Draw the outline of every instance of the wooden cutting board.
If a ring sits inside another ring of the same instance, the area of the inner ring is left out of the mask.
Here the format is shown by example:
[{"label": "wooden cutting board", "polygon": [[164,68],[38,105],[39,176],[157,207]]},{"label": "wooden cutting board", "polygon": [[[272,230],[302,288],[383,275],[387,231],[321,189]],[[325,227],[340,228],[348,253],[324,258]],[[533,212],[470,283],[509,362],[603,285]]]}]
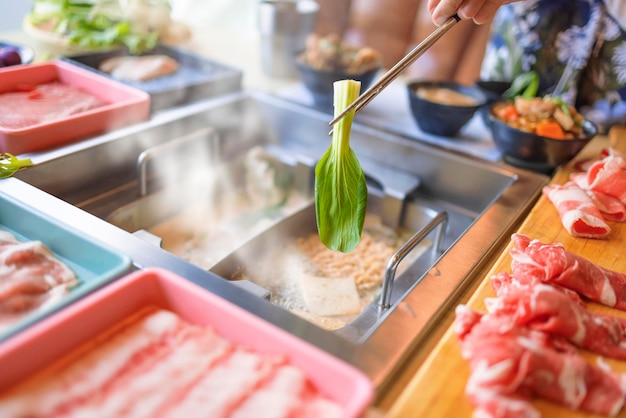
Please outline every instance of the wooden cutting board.
[{"label": "wooden cutting board", "polygon": [[[463,392],[470,373],[468,363],[460,356],[459,345],[451,327],[450,327],[428,357],[388,412],[387,417],[399,417],[441,418],[446,417],[463,418],[472,416],[473,407]],[[541,196],[518,231],[532,238],[548,243],[561,242],[568,251],[587,258],[604,267],[617,271],[626,272],[626,223],[608,222],[612,229],[609,240],[598,240],[575,238],[569,235],[562,226],[555,208],[549,200]],[[510,272],[511,257],[507,254],[512,244],[508,243],[496,262],[467,303],[471,307],[482,312],[486,311],[484,304],[485,298],[495,296],[488,279],[494,274],[504,271]],[[564,407],[536,399],[533,403],[545,418],[588,418],[597,416],[572,411]],[[596,155],[603,148],[609,146],[609,139],[603,136],[595,138],[580,154],[576,161]],[[626,128],[610,132],[610,144],[622,150],[626,149]],[[551,182],[557,184],[565,184],[571,171],[575,171],[573,161],[556,173]],[[595,311],[626,317],[626,312],[590,303],[589,308]],[[605,358],[604,360],[613,370],[626,373],[626,362]],[[592,362],[596,362],[596,356],[588,352],[582,352]],[[626,407],[618,416],[626,418]]]}]

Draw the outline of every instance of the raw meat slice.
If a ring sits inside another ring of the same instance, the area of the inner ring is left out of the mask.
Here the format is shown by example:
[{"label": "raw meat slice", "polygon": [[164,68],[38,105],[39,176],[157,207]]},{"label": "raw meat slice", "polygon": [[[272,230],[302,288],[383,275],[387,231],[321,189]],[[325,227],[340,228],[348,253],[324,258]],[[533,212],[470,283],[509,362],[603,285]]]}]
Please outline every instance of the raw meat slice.
[{"label": "raw meat slice", "polygon": [[561,220],[562,224],[569,234],[575,237],[594,238],[600,239],[607,238],[611,230],[609,226],[605,221],[601,213],[584,190],[579,187],[576,183],[570,181],[564,185],[557,185],[555,184],[546,186],[542,189],[543,193],[553,204],[556,208]]},{"label": "raw meat slice", "polygon": [[43,277],[50,287],[64,283],[69,283],[75,281],[75,274],[68,266],[61,262],[54,255],[41,241],[30,241],[28,242],[18,242],[11,246],[5,246],[0,253],[0,277],[2,281],[12,279],[17,272],[21,272],[25,270],[32,276]]},{"label": "raw meat slice", "polygon": [[131,417],[136,418],[197,417],[224,418],[233,416],[233,411],[240,411],[243,416],[307,417],[309,412],[320,411],[329,413],[324,418],[343,417],[343,408],[316,389],[303,371],[293,365],[282,355],[259,353],[235,344],[219,335],[210,327],[189,324],[170,311],[148,309],[139,312],[75,350],[43,371],[0,395],[0,415],[15,417]]},{"label": "raw meat slice", "polygon": [[111,57],[101,62],[98,68],[102,71],[110,74],[116,78],[133,81],[145,81],[177,72],[179,68],[179,64],[175,59],[166,55],[158,54],[156,55],[132,56]]},{"label": "raw meat slice", "polygon": [[255,418],[259,417],[268,418],[288,418],[292,417],[305,418],[341,418],[342,412],[336,403],[330,402],[318,393],[310,384],[301,370],[291,365],[281,365],[272,378],[251,395],[242,405],[233,412],[232,418]]},{"label": "raw meat slice", "polygon": [[586,172],[593,164],[602,159],[610,155],[621,156],[622,158],[626,158],[626,156],[622,153],[616,149],[611,147],[607,147],[609,148],[604,148],[596,155],[592,157],[585,159],[579,160],[575,162],[575,168],[579,171]]},{"label": "raw meat slice", "polygon": [[[70,358],[62,360],[33,378],[26,381],[0,396],[0,409],[6,416],[19,417],[32,417],[43,416],[58,411],[67,411],[90,397],[126,371],[131,370],[134,365],[139,365],[144,361],[149,361],[147,357],[137,353],[149,352],[151,347],[158,347],[165,336],[174,333],[181,323],[178,317],[167,311],[159,311],[145,318],[131,317],[116,330],[115,334],[109,333],[92,341],[90,347],[80,347],[80,361]],[[97,350],[89,349],[97,346]]]},{"label": "raw meat slice", "polygon": [[596,302],[626,311],[626,274],[606,269],[584,258],[567,251],[561,243],[546,244],[517,233],[512,235],[513,247],[510,251],[512,258],[512,275],[521,282],[538,281],[559,285],[572,290]]},{"label": "raw meat slice", "polygon": [[60,119],[106,105],[106,102],[76,86],[63,84],[57,81],[34,86],[26,91],[5,92],[0,94],[0,129],[21,129],[35,125]]},{"label": "raw meat slice", "polygon": [[477,409],[474,416],[487,417],[538,417],[539,413],[530,402],[532,395],[577,410],[614,417],[623,407],[626,395],[626,377],[587,362],[575,350],[565,349],[546,333],[512,325],[509,317],[479,313],[464,305],[459,305],[456,310],[456,319],[461,324],[458,328],[462,356],[470,362],[471,374],[465,391]]},{"label": "raw meat slice", "polygon": [[296,416],[299,418],[340,418],[344,417],[344,413],[341,407],[337,403],[318,395],[309,400],[305,400],[302,406],[298,410]]},{"label": "raw meat slice", "polygon": [[587,170],[587,182],[591,190],[602,192],[616,198],[626,205],[626,158],[612,152],[610,155],[595,163]]},{"label": "raw meat slice", "polygon": [[626,221],[626,205],[615,197],[600,191],[591,189],[587,181],[587,173],[576,173],[570,175],[570,179],[586,192],[594,204],[600,211],[604,219],[609,221],[622,222]]},{"label": "raw meat slice", "polygon": [[[525,280],[519,280],[506,272],[501,272],[491,277],[492,288],[495,290],[496,294],[500,294],[501,292],[505,292],[508,290],[502,289],[508,286],[517,286],[521,287],[539,283],[538,281],[523,279]],[[553,284],[553,286],[563,293],[575,303],[583,307],[587,306],[581,297],[577,292],[561,286]]]},{"label": "raw meat slice", "polygon": [[[232,347],[226,340],[201,327],[185,326],[172,335],[164,335],[168,340],[166,344],[162,339],[156,347],[151,347],[141,355],[146,357],[137,364],[128,365],[100,390],[87,398],[78,406],[71,410],[72,416],[96,417],[155,417],[170,403],[178,402],[203,374],[230,353]],[[170,385],[167,393],[160,390],[165,382],[176,382]]]},{"label": "raw meat slice", "polygon": [[257,417],[272,418],[287,418],[291,417],[300,402],[306,388],[306,378],[302,371],[292,366],[285,365],[277,370],[269,381],[260,387],[237,408],[233,412],[231,418],[253,418]]},{"label": "raw meat slice", "polygon": [[216,417],[227,417],[247,398],[251,396],[261,382],[271,376],[276,370],[282,359],[267,357],[242,349],[238,348],[223,362],[218,364],[204,375],[178,404],[172,406],[163,416],[172,418],[194,416],[211,418]]},{"label": "raw meat slice", "polygon": [[610,315],[604,315],[591,312],[586,307],[583,301],[562,287],[536,282],[529,282],[522,284],[506,272],[502,272],[491,279],[498,297],[485,299],[488,312],[493,315],[506,315],[510,317],[515,325],[527,327],[563,337],[577,346],[599,354],[619,359],[626,359],[626,319]]},{"label": "raw meat slice", "polygon": [[78,283],[75,273],[64,263],[60,260],[40,241],[21,242],[10,233],[6,231],[1,231],[0,236],[0,327],[8,326],[34,310],[38,309],[59,299],[69,292],[70,288]]}]

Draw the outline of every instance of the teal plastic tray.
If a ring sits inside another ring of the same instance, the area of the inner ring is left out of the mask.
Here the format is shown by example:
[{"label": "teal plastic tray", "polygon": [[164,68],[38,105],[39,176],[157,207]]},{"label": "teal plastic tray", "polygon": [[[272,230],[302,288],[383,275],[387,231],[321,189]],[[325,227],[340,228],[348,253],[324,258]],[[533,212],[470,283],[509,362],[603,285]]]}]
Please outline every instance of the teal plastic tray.
[{"label": "teal plastic tray", "polygon": [[30,241],[39,240],[49,248],[57,257],[71,268],[77,276],[79,283],[71,289],[69,293],[54,303],[35,310],[7,326],[0,327],[0,342],[53,312],[69,304],[131,270],[132,266],[131,260],[128,256],[118,253],[99,241],[86,235],[79,230],[54,219],[22,202],[5,195],[0,195],[0,229],[10,232],[20,241]]}]

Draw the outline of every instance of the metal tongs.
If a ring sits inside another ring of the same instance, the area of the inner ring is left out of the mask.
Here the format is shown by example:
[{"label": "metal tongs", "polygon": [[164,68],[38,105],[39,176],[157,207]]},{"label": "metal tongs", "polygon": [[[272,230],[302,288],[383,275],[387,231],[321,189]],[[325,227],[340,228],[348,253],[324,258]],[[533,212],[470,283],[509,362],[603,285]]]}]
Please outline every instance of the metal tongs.
[{"label": "metal tongs", "polygon": [[426,38],[382,76],[378,81],[362,94],[344,110],[336,116],[329,123],[330,127],[334,125],[348,113],[353,110],[357,112],[365,106],[396,78],[412,63],[419,57],[457,23],[462,19],[456,14],[437,28]]}]

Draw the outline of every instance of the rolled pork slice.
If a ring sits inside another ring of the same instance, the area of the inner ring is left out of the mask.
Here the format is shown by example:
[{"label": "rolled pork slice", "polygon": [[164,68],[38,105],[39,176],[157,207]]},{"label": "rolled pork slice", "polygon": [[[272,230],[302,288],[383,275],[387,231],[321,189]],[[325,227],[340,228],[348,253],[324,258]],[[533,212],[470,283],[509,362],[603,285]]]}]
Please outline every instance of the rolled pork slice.
[{"label": "rolled pork slice", "polygon": [[611,230],[598,208],[584,190],[578,186],[575,182],[570,181],[564,185],[556,185],[556,184],[545,186],[542,190],[543,194],[553,203],[560,217],[563,227],[567,230],[569,234],[575,237],[602,239],[607,238]]},{"label": "rolled pork slice", "polygon": [[539,411],[531,404],[532,397],[538,397],[564,406],[571,409],[607,416],[614,416],[622,410],[626,394],[626,377],[588,362],[575,350],[570,349],[546,333],[512,325],[509,317],[479,313],[464,305],[459,305],[456,310],[456,320],[460,325],[456,328],[460,342],[462,356],[470,362],[471,373],[465,390],[476,409],[474,416],[499,418],[510,417],[540,417]]},{"label": "rolled pork slice", "polygon": [[621,155],[615,153],[611,153],[606,157],[599,161],[591,165],[587,172],[587,179],[590,189],[610,195],[616,198],[626,205],[626,158]]},{"label": "rolled pork slice", "polygon": [[561,243],[543,243],[538,240],[531,240],[528,236],[517,233],[512,235],[513,247],[510,251],[512,258],[512,275],[521,282],[528,282],[537,281],[559,285],[574,291],[596,302],[622,310],[626,310],[626,274],[606,269],[583,257],[574,254],[566,250]]},{"label": "rolled pork slice", "polygon": [[493,315],[508,315],[515,325],[527,327],[563,337],[575,345],[601,355],[619,359],[626,359],[626,319],[615,316],[595,313],[588,310],[585,303],[574,293],[562,287],[538,282],[529,282],[523,285],[507,272],[502,272],[491,278],[498,297],[485,299],[488,312]]},{"label": "rolled pork slice", "polygon": [[588,181],[586,173],[576,173],[570,175],[570,179],[574,182],[587,193],[591,200],[601,213],[604,219],[608,221],[621,222],[626,221],[626,205],[617,198],[598,190],[594,190],[589,187]]}]

